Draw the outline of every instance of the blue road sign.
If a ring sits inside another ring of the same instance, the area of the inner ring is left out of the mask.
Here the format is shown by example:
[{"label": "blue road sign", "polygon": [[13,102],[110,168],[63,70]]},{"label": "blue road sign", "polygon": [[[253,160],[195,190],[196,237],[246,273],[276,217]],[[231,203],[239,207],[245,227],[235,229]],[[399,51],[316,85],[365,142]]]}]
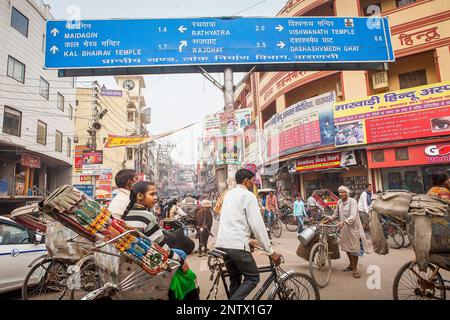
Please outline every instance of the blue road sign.
[{"label": "blue road sign", "polygon": [[203,65],[218,65],[299,64],[378,63],[391,62],[395,60],[392,48],[388,19],[379,17],[348,17],[325,17],[319,18],[301,17],[281,18],[230,18],[147,19],[127,20],[88,20],[76,22],[58,21],[47,21],[45,69],[84,69],[130,67],[165,67]]}]

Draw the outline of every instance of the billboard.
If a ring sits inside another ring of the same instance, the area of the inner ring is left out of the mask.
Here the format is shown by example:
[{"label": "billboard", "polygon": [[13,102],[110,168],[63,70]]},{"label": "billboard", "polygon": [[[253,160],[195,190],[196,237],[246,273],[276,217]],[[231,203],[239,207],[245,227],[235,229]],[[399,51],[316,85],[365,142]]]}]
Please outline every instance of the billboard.
[{"label": "billboard", "polygon": [[83,165],[87,165],[86,164],[90,165],[99,164],[103,164],[103,151],[101,150],[98,150],[94,151],[83,151]]},{"label": "billboard", "polygon": [[442,82],[433,84],[391,92],[375,95],[355,100],[336,103],[334,109],[334,115],[336,130],[335,145],[340,146],[364,144],[370,144],[446,135],[450,135],[450,82]]},{"label": "billboard", "polygon": [[231,135],[238,133],[242,133],[246,127],[250,125],[251,121],[252,109],[248,108],[243,109],[239,109],[232,112],[223,112],[212,115],[206,116],[204,123],[204,137],[216,136]]},{"label": "billboard", "polygon": [[265,134],[265,138],[267,145],[266,158],[269,160],[289,154],[321,146],[329,145],[334,143],[334,131],[333,108],[335,101],[335,92],[329,92],[324,94],[305,100],[296,103],[285,109],[283,112],[275,114],[271,119],[264,124]]},{"label": "billboard", "polygon": [[250,125],[245,128],[244,133],[244,160],[245,164],[254,164],[258,167],[262,163],[260,143],[260,137],[259,122],[257,117]]},{"label": "billboard", "polygon": [[234,164],[238,165],[243,162],[243,138],[242,134],[238,134],[234,135],[220,137],[216,137],[215,141],[216,145],[216,165],[230,164]]}]

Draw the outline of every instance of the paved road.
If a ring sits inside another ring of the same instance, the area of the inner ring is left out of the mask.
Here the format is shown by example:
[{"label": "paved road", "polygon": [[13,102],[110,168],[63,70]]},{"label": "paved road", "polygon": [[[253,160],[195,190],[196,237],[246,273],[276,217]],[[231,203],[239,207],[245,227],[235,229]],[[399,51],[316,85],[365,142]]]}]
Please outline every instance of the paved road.
[{"label": "paved road", "polygon": [[[357,279],[353,278],[350,272],[345,272],[341,271],[349,264],[345,252],[341,252],[341,259],[337,260],[332,260],[332,269],[331,278],[328,286],[320,290],[321,299],[326,300],[392,300],[392,288],[393,280],[399,268],[405,263],[414,258],[414,253],[412,249],[408,248],[398,249],[391,249],[389,254],[384,256],[379,255],[373,252],[364,256],[360,259],[359,268],[361,278]],[[309,265],[307,261],[295,254],[299,243],[295,232],[290,232],[284,229],[280,239],[273,238],[273,248],[284,256],[286,262],[281,266],[286,270],[294,269],[293,270],[309,274]],[[192,269],[196,271],[201,291],[201,298],[205,299],[212,284],[210,280],[210,273],[207,266],[207,257],[198,258],[197,254],[192,254],[189,258],[189,263]],[[261,252],[255,251],[255,258],[259,265],[264,265],[268,263],[268,258]],[[217,299],[227,299],[222,285],[220,285]],[[373,281],[374,269],[380,276],[379,286]],[[213,234],[217,234],[218,223],[216,221],[213,226]],[[210,244],[209,249],[213,247],[215,238],[210,237]],[[261,276],[261,285],[267,277]],[[444,274],[450,279],[449,273]],[[257,287],[251,296],[259,289]]]},{"label": "paved road", "polygon": [[[332,260],[332,268],[331,278],[328,286],[320,290],[321,299],[326,300],[392,300],[392,286],[393,280],[398,270],[404,263],[413,259],[414,253],[412,249],[398,249],[400,250],[391,249],[389,254],[385,256],[378,255],[372,251],[360,259],[359,268],[362,278],[356,279],[351,276],[351,272],[343,272],[342,270],[349,264],[345,253],[341,251],[341,259],[337,260]],[[281,266],[286,270],[294,269],[293,270],[309,274],[309,266],[307,261],[295,254],[299,243],[295,232],[290,232],[284,229],[281,238],[272,240],[275,250],[284,256],[286,262]],[[210,280],[210,272],[207,265],[207,258],[203,257],[199,258],[195,252],[188,257],[189,266],[197,273],[199,283],[201,290],[201,298],[205,299],[212,284]],[[256,251],[254,255],[258,265],[268,265],[268,259],[264,253]],[[20,292],[17,291],[0,295],[0,300],[11,300],[20,299]],[[227,299],[222,286],[220,284],[217,299]],[[380,276],[379,286],[370,279],[373,279],[374,269]],[[212,233],[216,236],[219,223],[215,220]],[[215,237],[210,237],[209,249],[214,247]],[[444,278],[450,279],[450,272],[441,272]],[[261,275],[261,285],[267,276]],[[198,246],[198,241],[194,240]],[[253,294],[257,291],[257,287]]]}]

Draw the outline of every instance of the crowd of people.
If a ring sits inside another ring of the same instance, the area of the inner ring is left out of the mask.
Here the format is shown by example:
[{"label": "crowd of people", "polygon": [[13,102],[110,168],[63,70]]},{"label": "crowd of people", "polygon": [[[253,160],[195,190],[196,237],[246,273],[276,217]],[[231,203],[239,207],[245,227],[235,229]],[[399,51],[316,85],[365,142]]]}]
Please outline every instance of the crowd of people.
[{"label": "crowd of people", "polygon": [[[188,215],[180,208],[190,206],[193,210],[192,219],[198,241],[198,253],[200,257],[208,253],[208,241],[212,231],[213,219],[220,220],[214,247],[228,254],[225,264],[231,276],[230,294],[232,300],[242,300],[253,290],[260,280],[258,269],[252,254],[253,246],[256,242],[269,256],[276,266],[280,263],[281,256],[273,250],[265,224],[270,224],[280,209],[279,201],[273,190],[266,195],[255,192],[254,173],[246,169],[240,169],[235,176],[236,186],[227,190],[221,195],[210,193],[200,196],[189,195],[164,202],[158,201],[158,191],[154,183],[143,181],[138,181],[136,172],[132,170],[121,170],[114,179],[119,190],[108,207],[114,217],[123,219],[130,225],[136,228],[169,252],[169,257],[180,262],[183,272],[188,272],[189,266],[186,260],[187,254],[181,249],[169,244],[167,236],[163,231],[163,220],[172,218],[176,215]],[[346,185],[338,188],[339,197],[332,215],[325,215],[323,199],[313,192],[306,200],[297,192],[292,205],[292,212],[297,221],[299,235],[304,230],[306,221],[318,221],[325,223],[336,220],[341,233],[340,248],[347,253],[349,264],[343,271],[352,271],[353,278],[361,278],[358,269],[358,260],[368,249],[366,232],[368,228],[370,208],[373,196],[373,186],[368,184],[358,201],[351,197],[351,191]],[[433,187],[426,194],[439,197],[450,203],[450,181],[447,173],[437,173],[432,176]]]}]

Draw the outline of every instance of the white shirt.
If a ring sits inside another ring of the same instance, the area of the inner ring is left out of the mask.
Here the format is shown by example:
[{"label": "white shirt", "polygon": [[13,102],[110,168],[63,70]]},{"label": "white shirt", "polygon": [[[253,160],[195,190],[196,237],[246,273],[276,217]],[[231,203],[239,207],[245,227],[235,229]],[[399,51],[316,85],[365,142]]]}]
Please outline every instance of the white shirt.
[{"label": "white shirt", "polygon": [[263,219],[259,208],[257,199],[255,195],[240,185],[228,191],[225,195],[221,211],[219,226],[215,248],[234,249],[250,251],[249,241],[252,232],[257,240],[260,242],[264,250],[270,255],[274,252],[273,251]]},{"label": "white shirt", "polygon": [[110,204],[108,208],[114,218],[118,219],[122,219],[123,217],[124,212],[126,209],[129,203],[130,191],[122,188],[119,188],[117,194],[113,199]]},{"label": "white shirt", "polygon": [[367,195],[367,191],[365,191],[361,193],[358,203],[358,210],[363,212],[368,213],[369,211],[369,207],[367,199],[368,193]]}]

